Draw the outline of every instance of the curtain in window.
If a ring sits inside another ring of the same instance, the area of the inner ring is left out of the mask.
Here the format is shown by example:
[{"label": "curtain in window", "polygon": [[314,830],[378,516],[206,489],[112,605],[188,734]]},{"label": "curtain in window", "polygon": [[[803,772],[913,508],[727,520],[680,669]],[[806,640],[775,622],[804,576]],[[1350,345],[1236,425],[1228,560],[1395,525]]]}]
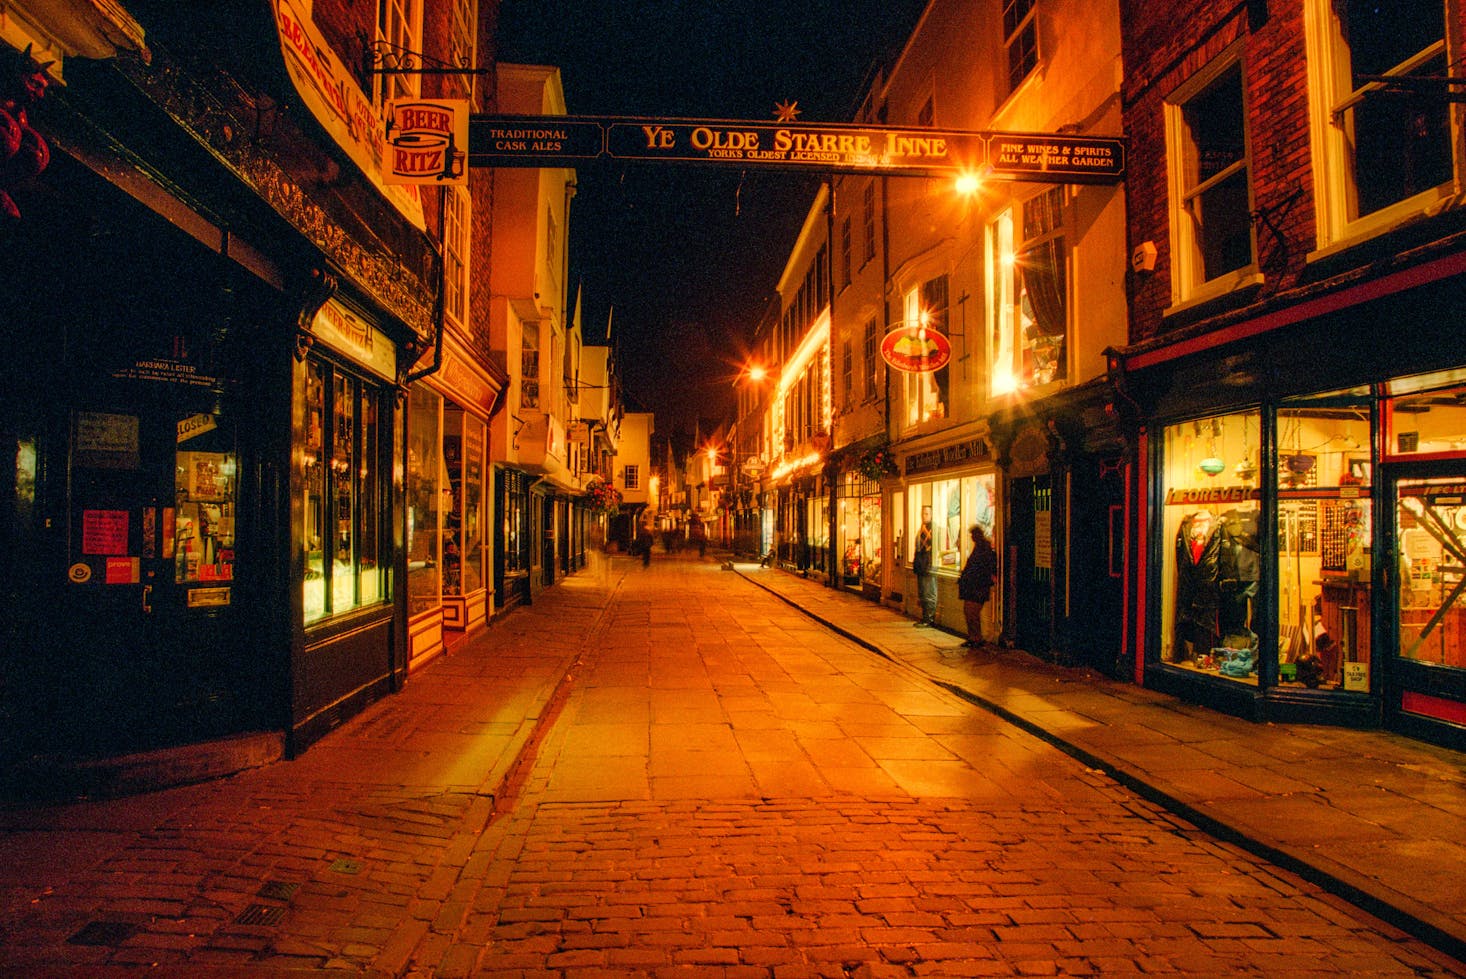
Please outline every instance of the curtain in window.
[{"label": "curtain in window", "polygon": [[1034,317],[1037,333],[1044,336],[1063,336],[1066,319],[1063,268],[1062,239],[1053,239],[1025,249],[1019,261],[1024,291]]}]

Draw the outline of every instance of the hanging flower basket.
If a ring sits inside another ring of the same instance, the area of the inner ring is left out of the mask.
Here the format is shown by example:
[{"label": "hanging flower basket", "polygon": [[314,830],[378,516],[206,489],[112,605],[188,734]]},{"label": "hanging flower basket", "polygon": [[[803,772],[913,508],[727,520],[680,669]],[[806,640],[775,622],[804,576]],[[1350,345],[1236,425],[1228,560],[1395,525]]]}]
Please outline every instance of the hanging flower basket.
[{"label": "hanging flower basket", "polygon": [[622,494],[613,486],[603,480],[596,480],[588,484],[585,491],[585,498],[587,506],[593,513],[613,516],[618,513],[622,502]]},{"label": "hanging flower basket", "polygon": [[856,458],[854,469],[867,479],[876,480],[895,475],[899,472],[894,455],[889,445],[884,444],[871,449]]}]

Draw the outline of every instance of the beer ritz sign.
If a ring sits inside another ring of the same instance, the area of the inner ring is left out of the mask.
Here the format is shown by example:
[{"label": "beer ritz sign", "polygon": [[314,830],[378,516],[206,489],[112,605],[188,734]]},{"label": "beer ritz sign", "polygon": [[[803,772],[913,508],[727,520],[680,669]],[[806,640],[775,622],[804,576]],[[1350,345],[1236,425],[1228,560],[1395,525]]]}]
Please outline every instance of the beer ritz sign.
[{"label": "beer ritz sign", "polygon": [[389,104],[385,130],[387,144],[386,183],[467,186],[467,159],[469,104],[467,100],[411,98],[392,100]]}]

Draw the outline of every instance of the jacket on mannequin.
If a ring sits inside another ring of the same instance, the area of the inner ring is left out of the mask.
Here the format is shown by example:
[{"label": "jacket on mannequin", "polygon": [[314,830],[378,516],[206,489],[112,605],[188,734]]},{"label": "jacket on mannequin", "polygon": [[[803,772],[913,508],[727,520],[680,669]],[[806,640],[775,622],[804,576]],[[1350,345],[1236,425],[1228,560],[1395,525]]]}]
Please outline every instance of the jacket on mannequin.
[{"label": "jacket on mannequin", "polygon": [[1183,519],[1175,539],[1177,578],[1173,658],[1181,660],[1205,653],[1217,645],[1220,638],[1219,618],[1221,599],[1219,576],[1223,546],[1220,528],[1208,511],[1198,511]]},{"label": "jacket on mannequin", "polygon": [[1222,514],[1218,522],[1220,548],[1218,569],[1219,601],[1219,628],[1225,645],[1240,648],[1253,648],[1256,644],[1256,635],[1250,627],[1253,600],[1258,590],[1260,559],[1260,545],[1258,539],[1258,511],[1254,509],[1235,509]]}]

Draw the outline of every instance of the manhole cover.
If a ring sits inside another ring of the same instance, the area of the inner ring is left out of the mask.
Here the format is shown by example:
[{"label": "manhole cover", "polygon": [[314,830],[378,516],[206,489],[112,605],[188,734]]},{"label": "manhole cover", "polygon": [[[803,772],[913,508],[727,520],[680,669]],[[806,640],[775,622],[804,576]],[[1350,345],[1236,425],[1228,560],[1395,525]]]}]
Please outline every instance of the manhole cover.
[{"label": "manhole cover", "polygon": [[357,861],[346,859],[338,859],[331,864],[329,869],[337,873],[351,875],[355,875],[359,873],[361,869],[361,864]]},{"label": "manhole cover", "polygon": [[296,883],[268,881],[257,892],[257,896],[264,898],[283,901],[290,901],[298,889],[300,885]]},{"label": "manhole cover", "polygon": [[94,921],[89,923],[68,939],[69,944],[88,946],[116,946],[127,940],[139,930],[139,926],[133,923],[114,921]]},{"label": "manhole cover", "polygon": [[234,923],[244,925],[260,925],[269,926],[278,923],[285,913],[286,908],[282,906],[270,906],[258,904],[251,904],[234,919]]}]

